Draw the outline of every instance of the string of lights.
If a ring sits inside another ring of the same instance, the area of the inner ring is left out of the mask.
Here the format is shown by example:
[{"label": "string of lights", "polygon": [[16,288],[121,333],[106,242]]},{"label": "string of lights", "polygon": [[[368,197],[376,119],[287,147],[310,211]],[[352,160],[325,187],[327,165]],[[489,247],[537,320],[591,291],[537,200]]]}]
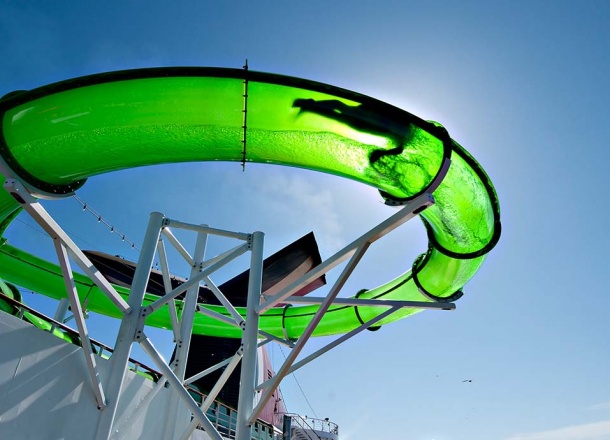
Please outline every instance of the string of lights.
[{"label": "string of lights", "polygon": [[97,219],[98,223],[105,225],[111,233],[116,234],[123,241],[130,245],[132,249],[140,251],[140,248],[136,245],[134,241],[130,240],[127,236],[100,213],[89,205],[86,201],[83,200],[75,194],[72,196],[82,207],[83,211],[87,211]]}]

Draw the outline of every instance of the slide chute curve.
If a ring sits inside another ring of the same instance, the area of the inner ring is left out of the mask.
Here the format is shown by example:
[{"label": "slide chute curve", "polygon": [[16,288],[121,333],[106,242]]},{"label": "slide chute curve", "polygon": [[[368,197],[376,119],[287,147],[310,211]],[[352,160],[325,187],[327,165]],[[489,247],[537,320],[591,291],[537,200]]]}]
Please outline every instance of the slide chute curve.
[{"label": "slide chute curve", "polygon": [[[500,237],[500,211],[496,193],[486,173],[471,155],[452,139],[443,127],[373,98],[329,85],[286,76],[235,69],[211,68],[159,68],[112,72],[73,79],[28,91],[10,93],[0,101],[2,165],[37,193],[58,196],[72,193],[94,175],[141,166],[194,161],[256,162],[299,167],[352,179],[379,189],[387,204],[400,204],[428,191],[434,194],[435,204],[420,213],[429,237],[429,247],[404,275],[374,289],[357,293],[359,298],[423,301],[453,301],[461,295],[461,288],[470,280]],[[0,278],[56,298],[66,296],[60,270],[56,266],[5,243],[0,246]],[[318,306],[271,309],[260,318],[261,329],[280,336],[298,337],[311,319]],[[314,333],[318,335],[345,333],[384,311],[381,307],[331,306]],[[76,283],[90,310],[118,317],[119,313],[88,279],[76,274]],[[198,314],[193,331],[200,334],[240,338],[240,330]],[[0,234],[19,211],[19,205],[6,190],[0,191]],[[147,324],[167,328],[171,323],[165,308],[148,317]],[[385,318],[380,325],[405,317],[418,310],[402,309]],[[128,295],[127,289],[116,288],[122,295]]]}]

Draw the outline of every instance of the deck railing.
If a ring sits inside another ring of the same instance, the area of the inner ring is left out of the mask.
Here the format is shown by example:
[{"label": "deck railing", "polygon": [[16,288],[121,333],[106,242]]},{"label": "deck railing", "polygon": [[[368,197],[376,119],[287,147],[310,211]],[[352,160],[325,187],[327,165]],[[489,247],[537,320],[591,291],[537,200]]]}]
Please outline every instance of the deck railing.
[{"label": "deck railing", "polygon": [[[338,438],[338,425],[326,419],[322,419],[303,417],[297,414],[292,414],[288,413],[283,415],[291,419],[290,425],[294,440],[306,439],[307,440],[321,440],[329,438]],[[331,436],[323,435],[327,433],[332,435]]]}]

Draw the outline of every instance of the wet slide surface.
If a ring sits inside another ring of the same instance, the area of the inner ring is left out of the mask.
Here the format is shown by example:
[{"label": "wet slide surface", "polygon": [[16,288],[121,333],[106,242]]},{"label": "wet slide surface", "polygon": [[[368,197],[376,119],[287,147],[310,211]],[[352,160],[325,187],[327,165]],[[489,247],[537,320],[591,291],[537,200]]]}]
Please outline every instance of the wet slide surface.
[{"label": "wet slide surface", "polygon": [[[452,301],[460,297],[462,287],[472,278],[500,237],[500,215],[498,199],[488,176],[472,156],[449,136],[445,128],[378,100],[340,88],[296,78],[237,69],[207,68],[161,68],[114,72],[73,79],[28,91],[10,93],[0,103],[1,134],[0,153],[5,166],[36,191],[60,196],[78,190],[91,176],[129,168],[166,163],[205,161],[255,162],[299,167],[352,179],[379,189],[387,204],[400,204],[426,192],[432,192],[436,203],[420,213],[431,245],[415,262],[405,262],[406,273],[380,287],[356,293],[359,298],[423,301]],[[55,298],[67,296],[59,267],[5,243],[0,246],[0,275],[2,279]],[[271,309],[260,318],[261,329],[280,336],[298,337],[312,318],[317,305]],[[341,334],[385,311],[383,307],[331,306],[313,335]],[[75,274],[81,301],[88,297],[88,309],[119,318],[119,312],[88,278]],[[227,337],[241,337],[241,330],[197,314],[193,333]],[[0,233],[4,231],[21,208],[7,190],[0,190]],[[148,317],[147,324],[168,329],[170,321],[167,306]],[[410,315],[419,310],[402,308],[379,323],[385,324]],[[128,296],[128,289],[116,287],[120,294]],[[208,306],[226,315],[223,307]]]}]

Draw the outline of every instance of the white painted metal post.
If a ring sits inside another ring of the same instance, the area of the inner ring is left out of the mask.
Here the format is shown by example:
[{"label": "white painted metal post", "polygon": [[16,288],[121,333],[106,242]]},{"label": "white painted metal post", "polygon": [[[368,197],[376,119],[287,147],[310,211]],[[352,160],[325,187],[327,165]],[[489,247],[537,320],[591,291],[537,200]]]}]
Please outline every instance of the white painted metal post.
[{"label": "white painted metal post", "polygon": [[[176,342],[174,357],[171,368],[178,379],[182,382],[184,381],[185,369],[190,346],[194,316],[196,310],[199,288],[199,281],[187,289],[184,300],[184,306],[182,312],[180,323],[180,338]],[[175,392],[169,399],[169,407],[166,415],[165,434],[165,438],[177,438],[184,430],[190,420],[190,416],[185,410],[186,405]],[[207,244],[208,234],[204,232],[198,232],[193,259],[193,263],[190,274],[190,280],[194,279],[202,270],[201,266],[204,259]],[[180,413],[184,415],[184,420],[179,420]]]},{"label": "white painted metal post", "polygon": [[124,315],[121,324],[117,338],[114,351],[111,358],[111,362],[106,385],[106,394],[107,406],[101,414],[97,429],[96,440],[106,440],[110,438],[116,414],[117,407],[125,374],[128,369],[128,362],[131,350],[138,328],[143,299],[148,282],[157,244],[164,218],[163,214],[154,211],[150,216],[149,222],[142,247],[128,300],[131,313]]},{"label": "white painted metal post", "polygon": [[[199,290],[199,283],[188,289],[186,293],[181,317],[180,336],[181,338],[177,345],[173,369],[176,375],[180,380],[184,380],[187,359],[189,350],[191,337]],[[191,270],[190,279],[201,273],[201,265],[204,259],[207,245],[208,234],[204,233],[198,233],[197,238],[194,256],[194,265]]]},{"label": "white painted metal post", "polygon": [[102,386],[96,364],[96,359],[92,349],[88,331],[78,295],[66,249],[59,239],[55,238],[54,243],[56,249],[66,288],[73,312],[79,335],[87,367],[91,381],[98,409],[104,409],[106,405],[103,386]]},{"label": "white painted metal post", "polygon": [[248,289],[246,320],[242,339],[243,349],[243,354],[238,402],[238,409],[236,433],[236,440],[251,440],[252,425],[250,418],[253,410],[256,384],[256,380],[259,316],[257,309],[260,305],[262,284],[263,258],[264,234],[260,232],[254,232],[251,237],[251,254],[250,275]]},{"label": "white painted metal post", "polygon": [[56,311],[53,319],[61,323],[64,323],[65,318],[69,308],[70,302],[68,298],[62,298],[60,301]]},{"label": "white painted metal post", "polygon": [[[164,243],[162,239],[159,239],[157,245],[157,250],[161,266],[165,293],[168,293],[172,291],[171,275],[169,269]],[[172,300],[168,302],[170,318],[172,326],[172,331],[174,335],[174,342],[177,342],[180,338],[180,331],[177,310],[175,305],[175,301]]]}]

